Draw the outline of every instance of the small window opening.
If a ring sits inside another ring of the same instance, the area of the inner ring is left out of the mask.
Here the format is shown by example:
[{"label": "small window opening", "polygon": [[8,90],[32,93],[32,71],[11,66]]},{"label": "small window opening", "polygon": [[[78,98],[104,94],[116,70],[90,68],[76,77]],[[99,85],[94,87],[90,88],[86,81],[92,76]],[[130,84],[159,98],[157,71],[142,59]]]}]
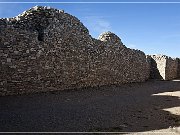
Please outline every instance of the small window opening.
[{"label": "small window opening", "polygon": [[40,41],[44,41],[44,31],[42,30],[38,30],[38,40]]}]

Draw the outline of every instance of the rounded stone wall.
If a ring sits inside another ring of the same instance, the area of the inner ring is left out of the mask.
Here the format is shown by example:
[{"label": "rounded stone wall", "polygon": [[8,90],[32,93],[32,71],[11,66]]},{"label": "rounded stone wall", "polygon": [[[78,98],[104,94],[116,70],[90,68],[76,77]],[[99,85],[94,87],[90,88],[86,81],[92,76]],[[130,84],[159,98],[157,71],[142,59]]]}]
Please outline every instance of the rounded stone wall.
[{"label": "rounded stone wall", "polygon": [[149,69],[145,54],[138,50],[133,50],[125,47],[118,36],[110,32],[101,34],[99,39],[94,39],[90,36],[87,28],[75,17],[66,13],[62,10],[59,10],[47,7],[36,6],[26,11],[22,14],[16,17],[7,19],[0,19],[0,95],[7,95],[36,92],[45,91],[71,89],[85,87],[92,87],[97,86],[135,82],[141,82],[147,80],[149,77]]}]

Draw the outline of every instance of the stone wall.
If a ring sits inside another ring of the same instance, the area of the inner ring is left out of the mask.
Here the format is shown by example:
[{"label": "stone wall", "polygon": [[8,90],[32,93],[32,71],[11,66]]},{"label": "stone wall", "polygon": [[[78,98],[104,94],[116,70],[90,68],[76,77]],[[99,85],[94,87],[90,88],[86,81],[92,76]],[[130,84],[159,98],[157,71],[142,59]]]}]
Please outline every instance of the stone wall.
[{"label": "stone wall", "polygon": [[178,58],[177,57],[178,66],[177,77],[180,78],[180,59]]},{"label": "stone wall", "polygon": [[151,69],[150,74],[150,78],[153,79],[165,79],[165,74],[166,60],[166,56],[162,55],[148,55],[148,57],[150,60],[150,64],[151,68],[149,69]]},{"label": "stone wall", "polygon": [[103,33],[99,37],[99,39],[95,39],[90,36],[87,28],[75,17],[66,13],[63,11],[47,7],[36,6],[16,17],[5,19],[0,19],[0,91],[0,95],[9,95],[45,91],[70,89],[114,84],[118,84],[134,82],[143,82],[149,78],[149,65],[147,61],[146,56],[143,52],[125,47],[118,36],[110,32]]},{"label": "stone wall", "polygon": [[150,60],[150,64],[151,68],[149,69],[151,69],[150,76],[151,79],[156,79],[169,80],[174,79],[178,77],[178,59],[173,59],[170,57],[163,55],[149,55],[148,57]]},{"label": "stone wall", "polygon": [[167,57],[166,66],[166,70],[165,68],[166,72],[165,70],[166,73],[165,78],[166,80],[170,80],[174,79],[178,77],[178,60],[176,59],[170,58],[172,57]]}]

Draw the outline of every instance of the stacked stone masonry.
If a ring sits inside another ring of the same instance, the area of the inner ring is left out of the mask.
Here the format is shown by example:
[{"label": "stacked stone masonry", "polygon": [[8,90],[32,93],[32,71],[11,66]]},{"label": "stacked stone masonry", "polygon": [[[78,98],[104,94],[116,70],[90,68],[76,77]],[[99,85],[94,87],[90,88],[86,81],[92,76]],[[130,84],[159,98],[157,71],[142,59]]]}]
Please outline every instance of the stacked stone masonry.
[{"label": "stacked stone masonry", "polygon": [[178,58],[177,57],[178,66],[177,77],[180,78],[180,59]]},{"label": "stacked stone masonry", "polygon": [[150,78],[155,79],[170,80],[180,77],[178,72],[179,72],[178,70],[180,69],[178,65],[179,63],[178,58],[174,59],[170,57],[163,55],[149,55],[148,58],[149,56],[151,68],[149,69],[151,69],[150,74]]},{"label": "stacked stone masonry", "polygon": [[[119,37],[113,33],[107,32],[101,34],[98,39],[95,39],[90,36],[87,28],[75,17],[66,13],[62,10],[59,10],[47,7],[36,6],[13,18],[0,19],[0,95],[10,95],[46,91],[72,89],[84,87],[90,87],[115,84],[119,84],[135,82],[142,82],[150,78],[150,64],[151,58],[146,56],[142,51],[127,48],[121,41]],[[161,72],[164,72],[163,68]]]}]

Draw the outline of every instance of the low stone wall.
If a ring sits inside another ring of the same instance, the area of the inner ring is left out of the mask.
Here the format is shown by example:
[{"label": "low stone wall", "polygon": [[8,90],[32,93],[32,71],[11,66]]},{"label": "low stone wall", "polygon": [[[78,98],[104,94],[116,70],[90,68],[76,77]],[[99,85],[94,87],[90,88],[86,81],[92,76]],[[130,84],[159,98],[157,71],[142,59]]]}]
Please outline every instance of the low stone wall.
[{"label": "low stone wall", "polygon": [[4,19],[0,19],[0,91],[0,95],[11,95],[16,94],[38,92],[42,91],[61,90],[105,85],[135,82],[143,82],[149,78],[149,65],[147,61],[146,56],[143,52],[125,47],[118,36],[110,32],[103,33],[99,37],[99,39],[95,39],[90,36],[86,27],[75,17],[68,14],[63,11],[46,7],[35,7],[14,18]]},{"label": "low stone wall", "polygon": [[155,79],[169,80],[174,79],[178,77],[178,59],[173,59],[170,57],[163,55],[149,55],[148,58],[150,59],[150,63],[151,69],[150,78]]}]

